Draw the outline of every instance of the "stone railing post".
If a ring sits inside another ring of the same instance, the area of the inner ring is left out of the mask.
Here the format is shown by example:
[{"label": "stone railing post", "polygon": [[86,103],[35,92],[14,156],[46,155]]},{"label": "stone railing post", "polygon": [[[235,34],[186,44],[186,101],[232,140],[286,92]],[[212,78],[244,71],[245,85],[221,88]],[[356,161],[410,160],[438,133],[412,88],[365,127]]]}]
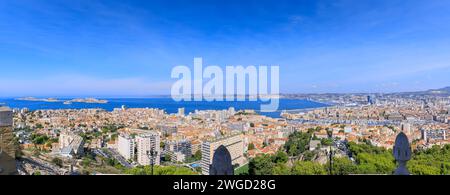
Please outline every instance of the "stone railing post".
[{"label": "stone railing post", "polygon": [[393,148],[393,154],[395,159],[398,163],[398,166],[394,173],[394,175],[410,175],[410,174],[406,166],[411,157],[411,149],[408,138],[403,132],[400,132],[397,136],[395,142],[395,144]]}]

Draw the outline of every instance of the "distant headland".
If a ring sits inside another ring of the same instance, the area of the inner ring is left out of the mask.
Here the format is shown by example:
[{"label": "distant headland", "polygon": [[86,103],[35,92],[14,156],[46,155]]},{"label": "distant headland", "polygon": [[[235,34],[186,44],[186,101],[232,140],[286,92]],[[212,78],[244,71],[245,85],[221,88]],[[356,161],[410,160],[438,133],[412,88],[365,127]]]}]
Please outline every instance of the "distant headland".
[{"label": "distant headland", "polygon": [[109,102],[106,100],[102,100],[94,98],[79,98],[68,100],[59,100],[55,98],[41,98],[29,97],[26,97],[22,98],[16,98],[16,100],[28,101],[32,101],[49,102],[62,102],[65,104],[72,104],[73,102],[82,103],[88,103],[105,104]]}]

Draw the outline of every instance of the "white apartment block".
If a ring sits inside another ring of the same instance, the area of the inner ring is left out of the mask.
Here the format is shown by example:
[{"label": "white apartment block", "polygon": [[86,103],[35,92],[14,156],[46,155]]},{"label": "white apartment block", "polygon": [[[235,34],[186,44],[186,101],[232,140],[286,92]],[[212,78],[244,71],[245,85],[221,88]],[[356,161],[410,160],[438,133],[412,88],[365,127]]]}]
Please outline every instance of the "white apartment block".
[{"label": "white apartment block", "polygon": [[202,174],[209,175],[209,169],[212,162],[214,153],[217,148],[222,145],[226,147],[229,152],[231,156],[232,162],[233,165],[237,164],[241,165],[245,162],[244,153],[244,148],[243,139],[240,134],[232,135],[216,139],[209,140],[205,140],[202,144],[201,150],[202,152],[202,161],[201,159]]},{"label": "white apartment block", "polygon": [[172,162],[183,162],[187,159],[185,158],[192,156],[192,146],[190,141],[188,140],[182,139],[184,140],[175,140],[167,141],[165,145],[165,152],[169,155]]},{"label": "white apartment block", "polygon": [[66,157],[73,157],[73,155],[82,155],[84,152],[84,141],[82,137],[72,132],[67,131],[63,131],[60,133],[58,145],[59,143],[59,154]]},{"label": "white apartment block", "polygon": [[149,154],[152,149],[155,153],[156,151],[156,156],[154,158],[154,164],[156,165],[160,165],[160,158],[161,154],[160,145],[160,137],[158,133],[156,132],[147,132],[149,133],[145,133],[137,135],[135,139],[136,143],[137,153],[137,160],[138,164],[143,165],[150,165],[151,163],[149,156]]},{"label": "white apartment block", "polygon": [[118,137],[118,144],[117,146],[119,154],[123,156],[125,159],[130,160],[130,159],[133,160],[135,155],[135,140],[130,136],[126,134],[120,134]]}]

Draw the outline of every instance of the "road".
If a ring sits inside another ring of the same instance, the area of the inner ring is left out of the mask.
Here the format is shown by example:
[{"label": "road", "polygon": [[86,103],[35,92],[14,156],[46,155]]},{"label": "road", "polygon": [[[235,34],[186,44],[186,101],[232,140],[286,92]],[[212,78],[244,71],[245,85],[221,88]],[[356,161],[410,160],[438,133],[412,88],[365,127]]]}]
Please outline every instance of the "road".
[{"label": "road", "polygon": [[114,149],[109,148],[107,149],[110,156],[111,156],[119,162],[119,163],[128,168],[132,168],[133,166],[123,157]]}]

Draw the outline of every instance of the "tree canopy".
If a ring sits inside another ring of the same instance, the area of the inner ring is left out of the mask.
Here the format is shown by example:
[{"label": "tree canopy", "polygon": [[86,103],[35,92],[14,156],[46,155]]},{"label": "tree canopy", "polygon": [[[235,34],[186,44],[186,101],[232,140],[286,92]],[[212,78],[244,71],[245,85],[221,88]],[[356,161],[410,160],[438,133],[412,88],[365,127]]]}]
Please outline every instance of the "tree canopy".
[{"label": "tree canopy", "polygon": [[[329,161],[324,164],[314,161],[317,154],[308,150],[308,146],[311,136],[314,131],[321,129],[311,129],[307,133],[297,132],[291,134],[283,149],[272,155],[264,154],[251,159],[249,163],[249,175],[269,175],[273,174],[280,175],[313,175],[329,174]],[[395,170],[397,165],[392,153],[391,149],[387,150],[385,148],[374,146],[364,141],[360,143],[351,142],[347,143],[350,156],[334,157],[332,164],[332,174],[340,175],[357,174],[392,174]],[[429,175],[450,174],[450,145],[446,145],[442,147],[437,146],[424,150],[417,150],[413,152],[412,159],[408,162],[407,167],[411,174],[418,175]],[[303,156],[302,160],[292,160],[301,155]],[[294,157],[290,162],[289,156]]]},{"label": "tree canopy", "polygon": [[311,133],[295,132],[290,135],[289,134],[288,141],[285,143],[284,147],[286,151],[289,156],[298,156],[309,148],[309,144],[311,136]]},{"label": "tree canopy", "polygon": [[[196,175],[196,173],[190,169],[185,167],[169,166],[154,166],[154,175]],[[151,167],[149,166],[140,166],[129,169],[128,168],[125,172],[126,174],[137,175],[151,175]]]}]

